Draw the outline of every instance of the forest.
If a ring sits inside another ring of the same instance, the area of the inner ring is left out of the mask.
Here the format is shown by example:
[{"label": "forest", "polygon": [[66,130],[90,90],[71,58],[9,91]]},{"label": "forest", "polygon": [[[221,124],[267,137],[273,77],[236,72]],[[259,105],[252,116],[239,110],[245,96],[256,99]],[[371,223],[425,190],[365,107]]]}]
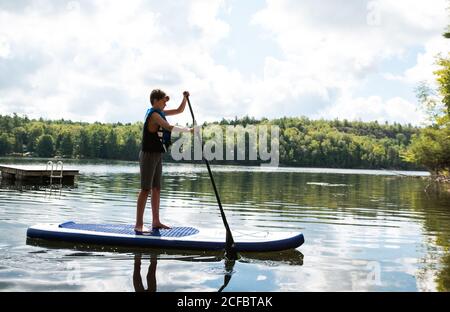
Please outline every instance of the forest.
[{"label": "forest", "polygon": [[[287,117],[270,120],[264,118],[260,120],[246,116],[229,120],[224,119],[214,123],[223,127],[231,125],[277,125],[280,129],[280,165],[285,166],[382,169],[398,169],[411,170],[423,168],[419,165],[406,161],[402,155],[409,146],[413,137],[420,132],[420,128],[410,125],[355,121],[341,120],[314,120],[304,117]],[[58,120],[31,119],[13,114],[12,116],[0,114],[0,155],[48,157],[102,159],[137,160],[141,142],[142,122],[130,123],[87,123]],[[232,164],[254,164],[250,162],[236,161]],[[166,160],[171,161],[169,154],[165,156]]]}]

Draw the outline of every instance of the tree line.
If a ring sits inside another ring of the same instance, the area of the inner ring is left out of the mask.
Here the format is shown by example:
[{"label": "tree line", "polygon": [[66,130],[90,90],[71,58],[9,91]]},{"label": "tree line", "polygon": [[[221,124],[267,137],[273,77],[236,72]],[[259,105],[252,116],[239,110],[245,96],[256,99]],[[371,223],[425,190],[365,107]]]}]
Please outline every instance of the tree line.
[{"label": "tree line", "polygon": [[[332,167],[337,168],[363,168],[416,169],[421,168],[420,164],[414,164],[402,158],[402,154],[409,147],[412,138],[420,132],[420,128],[409,125],[357,121],[339,120],[314,120],[304,117],[287,117],[270,120],[264,118],[260,120],[247,116],[213,123],[221,126],[276,125],[280,127],[280,164],[287,166]],[[141,142],[142,122],[130,123],[86,123],[58,120],[31,119],[13,114],[12,116],[0,115],[0,155],[29,155],[43,157],[89,158],[131,160],[137,160]]]},{"label": "tree line", "polygon": [[[437,70],[433,73],[435,77],[437,85],[437,91],[424,82],[420,83],[416,90],[418,99],[427,113],[430,125],[424,128],[416,135],[413,138],[410,146],[406,152],[404,158],[408,161],[424,166],[439,180],[450,182],[450,52],[444,55],[437,55],[435,59],[438,66]],[[450,40],[450,25],[442,36]]]},{"label": "tree line", "polygon": [[117,123],[111,124],[96,123],[92,124],[62,120],[53,121],[40,119],[36,120],[14,114],[11,116],[0,116],[0,155],[29,155],[41,157],[51,157],[58,156],[66,158],[89,158],[135,160],[140,148],[140,137],[142,129],[142,123],[126,124]]}]

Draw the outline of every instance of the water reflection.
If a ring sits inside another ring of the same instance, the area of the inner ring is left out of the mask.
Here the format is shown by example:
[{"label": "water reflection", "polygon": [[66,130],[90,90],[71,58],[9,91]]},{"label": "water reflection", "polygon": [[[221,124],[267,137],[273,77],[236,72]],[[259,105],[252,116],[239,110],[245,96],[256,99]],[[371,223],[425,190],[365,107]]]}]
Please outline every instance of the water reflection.
[{"label": "water reflection", "polygon": [[52,198],[61,198],[63,190],[71,190],[77,188],[77,184],[67,184],[53,183],[55,184],[31,182],[31,181],[0,179],[0,189],[12,191],[26,192],[29,191],[42,191],[45,193],[45,197]]},{"label": "water reflection", "polygon": [[[38,223],[73,221],[89,223],[130,223],[134,221],[135,201],[139,187],[137,163],[124,163],[110,164],[99,162],[79,165],[80,173],[76,189],[63,189],[61,196],[48,197],[42,189],[18,190],[0,188],[0,230],[4,233],[0,240],[0,287],[7,290],[55,289],[57,281],[54,266],[76,258],[83,266],[86,282],[77,287],[64,285],[62,289],[77,290],[97,290],[95,281],[105,281],[108,291],[124,284],[125,290],[135,290],[132,281],[135,253],[141,253],[142,282],[145,289],[149,289],[147,279],[152,253],[156,255],[157,291],[190,290],[218,291],[231,275],[224,290],[264,291],[379,290],[385,291],[450,290],[450,193],[430,189],[423,191],[429,182],[421,178],[375,175],[369,175],[362,171],[336,171],[281,168],[277,170],[261,170],[257,168],[229,168],[214,166],[213,172],[232,231],[246,230],[265,231],[296,231],[305,233],[306,242],[299,249],[305,255],[305,261],[298,251],[253,255],[241,254],[232,271],[226,270],[223,255],[162,251],[135,250],[119,251],[103,249],[96,251],[62,252],[59,247],[50,250],[43,246],[45,253],[28,254],[30,248],[35,252],[41,250],[24,246],[26,227]],[[165,164],[161,197],[161,213],[165,221],[175,226],[190,226],[215,230],[224,227],[205,166]],[[376,284],[367,283],[367,276],[374,268],[379,269],[380,279]],[[57,272],[66,274],[63,268]]]},{"label": "water reflection", "polygon": [[[424,264],[418,272],[418,281],[426,281],[429,276],[434,276],[433,280],[436,284],[437,291],[450,291],[450,197],[450,192],[445,190],[443,185],[436,185],[425,192],[415,192],[411,190],[407,195],[413,211],[419,212],[423,213],[423,232],[425,233],[424,248],[428,251],[419,261]],[[431,286],[424,283],[427,288]]]},{"label": "water reflection", "polygon": [[[150,255],[150,262],[148,267],[148,271],[146,275],[147,284],[147,288],[145,288],[142,279],[141,272],[142,254],[136,253],[134,257],[133,283],[136,292],[157,292],[157,284],[156,273],[158,260],[156,255]],[[218,292],[222,292],[226,288],[230,281],[233,274],[233,269],[235,265],[236,261],[225,259],[224,280],[223,284],[218,290]]]},{"label": "water reflection", "polygon": [[157,290],[156,272],[157,264],[157,257],[154,255],[151,256],[147,274],[146,276],[147,284],[147,290],[143,284],[141,274],[141,270],[142,254],[136,253],[134,257],[133,283],[136,292],[156,292]]},{"label": "water reflection", "polygon": [[219,288],[218,292],[221,292],[226,288],[230,281],[233,273],[233,269],[235,265],[236,261],[237,260],[230,260],[226,258],[225,259],[225,267],[224,271],[225,273],[224,277],[224,281],[223,285]]},{"label": "water reflection", "polygon": [[[179,262],[198,263],[219,263],[223,262],[223,269],[216,268],[209,274],[218,274],[223,275],[223,284],[217,288],[218,293],[226,290],[232,278],[236,273],[234,269],[237,263],[260,265],[274,265],[274,263],[296,266],[302,266],[304,255],[299,251],[294,249],[278,252],[270,252],[262,253],[248,252],[239,254],[238,260],[229,260],[225,257],[224,252],[203,251],[144,249],[140,248],[77,244],[66,242],[27,238],[27,245],[39,247],[49,250],[53,249],[58,250],[64,249],[74,251],[67,255],[69,257],[94,257],[96,252],[107,253],[113,253],[113,255],[107,254],[105,260],[122,260],[133,259],[133,272],[132,279],[135,292],[154,292],[158,291],[157,272],[158,262],[171,260],[175,260]],[[34,254],[39,253],[46,253],[45,250],[29,252]],[[181,270],[180,274],[184,274]]]}]

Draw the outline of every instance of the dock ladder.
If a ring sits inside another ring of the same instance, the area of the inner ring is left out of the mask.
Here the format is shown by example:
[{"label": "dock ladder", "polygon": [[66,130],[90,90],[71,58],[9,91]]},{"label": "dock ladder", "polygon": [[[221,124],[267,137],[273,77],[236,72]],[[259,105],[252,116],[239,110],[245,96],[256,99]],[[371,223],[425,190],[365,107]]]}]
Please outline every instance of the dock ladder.
[{"label": "dock ladder", "polygon": [[[48,161],[46,167],[46,171],[48,171],[49,166],[50,168],[50,185],[52,185],[54,177],[55,178],[60,179],[60,185],[62,185],[63,177],[63,163],[62,161],[58,161],[56,164],[51,161]],[[58,169],[60,174],[55,174],[55,172],[58,173]],[[55,165],[55,169],[54,167]]]}]

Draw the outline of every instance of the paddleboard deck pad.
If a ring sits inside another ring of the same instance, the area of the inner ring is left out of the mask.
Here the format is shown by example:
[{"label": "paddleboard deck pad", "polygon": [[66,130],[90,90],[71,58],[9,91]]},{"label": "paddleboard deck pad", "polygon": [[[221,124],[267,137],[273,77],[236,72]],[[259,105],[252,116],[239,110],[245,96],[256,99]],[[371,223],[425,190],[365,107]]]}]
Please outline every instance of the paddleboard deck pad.
[{"label": "paddleboard deck pad", "polygon": [[[54,223],[48,224],[39,224],[29,227],[27,231],[27,237],[32,238],[70,242],[93,244],[136,247],[168,248],[181,249],[208,250],[223,250],[225,247],[225,230],[203,229],[198,229],[191,227],[174,227],[170,229],[154,229],[150,234],[137,234],[134,230],[134,226],[125,224],[81,224],[70,221],[60,224]],[[304,238],[302,233],[294,232],[243,231],[233,231],[233,236],[235,243],[235,247],[237,251],[278,251],[296,248],[303,244]]]}]

